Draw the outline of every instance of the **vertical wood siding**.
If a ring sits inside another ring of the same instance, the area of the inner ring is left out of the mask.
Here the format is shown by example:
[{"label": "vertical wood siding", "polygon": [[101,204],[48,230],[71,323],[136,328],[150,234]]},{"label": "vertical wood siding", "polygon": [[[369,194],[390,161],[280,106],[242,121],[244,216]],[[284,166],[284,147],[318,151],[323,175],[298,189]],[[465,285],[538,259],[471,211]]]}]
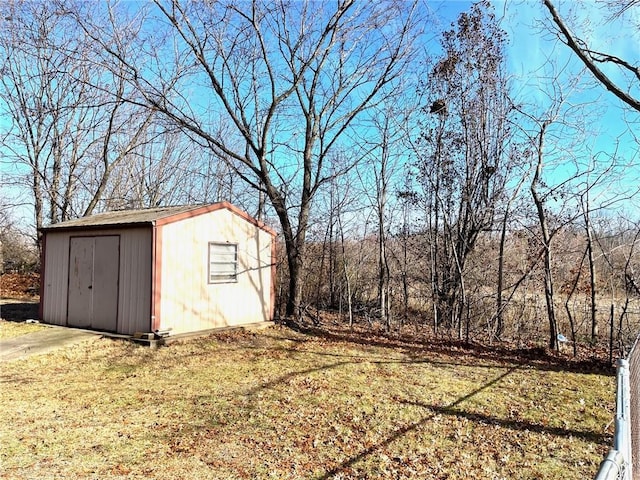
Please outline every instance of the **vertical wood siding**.
[{"label": "vertical wood siding", "polygon": [[131,229],[112,229],[66,232],[47,232],[43,283],[42,310],[43,321],[57,325],[66,325],[67,313],[69,250],[69,239],[74,236],[120,235],[120,260],[117,333],[132,334],[138,331],[150,331],[151,259],[151,251],[152,241],[150,228],[133,228]]},{"label": "vertical wood siding", "polygon": [[[161,270],[160,329],[169,329],[172,334],[271,320],[271,289],[272,235],[228,210],[223,209],[162,226]],[[237,282],[208,284],[208,242],[225,243],[234,243],[238,245],[238,269]]]}]

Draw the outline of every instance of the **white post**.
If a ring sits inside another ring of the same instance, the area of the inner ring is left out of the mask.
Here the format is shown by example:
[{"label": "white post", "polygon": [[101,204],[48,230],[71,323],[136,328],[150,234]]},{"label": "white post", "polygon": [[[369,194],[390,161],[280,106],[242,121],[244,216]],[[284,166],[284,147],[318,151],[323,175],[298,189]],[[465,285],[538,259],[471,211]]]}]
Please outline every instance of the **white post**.
[{"label": "white post", "polygon": [[618,451],[623,455],[625,467],[623,480],[632,480],[631,436],[630,413],[630,385],[629,364],[628,360],[623,359],[619,359],[617,363],[617,383],[616,402],[617,406],[615,426],[614,449]]}]

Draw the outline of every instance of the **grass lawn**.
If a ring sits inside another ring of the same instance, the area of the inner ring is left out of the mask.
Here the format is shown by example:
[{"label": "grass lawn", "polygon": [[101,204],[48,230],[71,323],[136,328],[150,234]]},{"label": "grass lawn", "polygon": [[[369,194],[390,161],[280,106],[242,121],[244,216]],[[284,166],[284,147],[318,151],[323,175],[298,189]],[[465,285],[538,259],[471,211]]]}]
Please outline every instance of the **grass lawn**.
[{"label": "grass lawn", "polygon": [[25,322],[16,322],[0,320],[0,340],[2,340],[17,337],[25,334],[35,332],[49,327],[47,327],[36,324],[29,324]]},{"label": "grass lawn", "polygon": [[571,372],[560,362],[535,362],[535,367],[490,353],[418,344],[368,345],[334,337],[306,336],[281,327],[254,333],[231,333],[175,343],[157,350],[107,339],[1,365],[0,414],[0,477],[7,479],[383,479],[592,479],[609,445],[614,394],[614,377],[608,374]]},{"label": "grass lawn", "polygon": [[29,333],[35,332],[49,327],[36,324],[27,323],[23,321],[19,322],[11,321],[7,321],[0,319],[0,340],[3,340],[20,336]]},{"label": "grass lawn", "polygon": [[38,318],[38,303],[33,301],[27,300],[0,299],[0,340],[16,337],[28,333],[34,332],[48,327],[43,326],[31,323],[26,323],[25,319]]}]

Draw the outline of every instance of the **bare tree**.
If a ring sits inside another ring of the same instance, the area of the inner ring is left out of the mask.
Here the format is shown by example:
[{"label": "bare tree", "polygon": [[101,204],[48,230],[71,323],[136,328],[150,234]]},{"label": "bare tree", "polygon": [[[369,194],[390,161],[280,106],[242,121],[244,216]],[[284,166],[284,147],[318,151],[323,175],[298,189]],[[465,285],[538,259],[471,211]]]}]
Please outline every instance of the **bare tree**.
[{"label": "bare tree", "polygon": [[490,6],[486,3],[477,3],[466,13],[460,14],[454,29],[444,32],[442,40],[444,54],[435,64],[429,77],[430,103],[424,108],[425,119],[419,148],[422,152],[419,166],[428,210],[427,219],[430,238],[431,280],[434,302],[434,329],[441,323],[449,327],[457,326],[458,336],[469,335],[470,315],[465,278],[466,263],[481,233],[490,229],[494,221],[495,207],[507,179],[507,170],[504,164],[507,158],[506,146],[509,140],[508,120],[511,110],[504,70],[504,48],[505,34],[499,28]]},{"label": "bare tree", "polygon": [[68,141],[60,135],[71,127],[76,131],[76,139],[85,138],[92,117],[86,112],[78,112],[75,118],[68,115],[64,107],[75,108],[84,100],[86,89],[81,85],[75,85],[68,79],[56,79],[56,72],[68,71],[74,68],[53,42],[56,34],[60,34],[59,41],[73,42],[73,36],[67,37],[60,26],[63,20],[51,9],[30,4],[10,3],[2,20],[3,34],[0,38],[0,51],[4,60],[0,77],[0,94],[5,117],[11,122],[3,134],[3,143],[6,159],[10,159],[17,167],[17,183],[28,182],[32,193],[36,228],[42,227],[46,216],[51,223],[69,215],[61,202],[59,192],[63,189],[62,198],[68,198],[72,185],[68,185],[65,193],[61,184],[63,174],[68,178],[74,178],[78,158],[86,147],[79,147],[79,141],[73,144],[64,170],[62,164],[63,152],[67,151]]},{"label": "bare tree", "polygon": [[6,200],[4,196],[0,196],[0,273],[6,273],[16,271],[22,273],[29,271],[33,271],[38,265],[39,259],[33,243],[28,236],[21,229],[19,223],[13,218],[13,205]]},{"label": "bare tree", "polygon": [[399,226],[398,238],[399,244],[399,252],[396,256],[397,260],[402,294],[402,304],[403,308],[402,319],[403,324],[407,322],[409,318],[410,296],[409,287],[412,282],[410,278],[411,270],[410,265],[411,261],[410,250],[414,250],[411,244],[412,231],[411,212],[417,202],[417,195],[411,183],[409,170],[405,164],[405,179],[397,193],[398,202],[401,209],[401,223]]},{"label": "bare tree", "polygon": [[[391,97],[383,102],[372,117],[371,125],[367,132],[372,138],[363,138],[360,142],[364,151],[364,161],[359,165],[358,174],[363,186],[363,193],[370,203],[377,220],[377,252],[378,256],[377,267],[377,308],[382,323],[388,331],[392,323],[391,294],[391,260],[392,254],[388,245],[391,227],[392,207],[390,199],[397,177],[402,171],[406,150],[403,140],[406,134],[410,113],[418,109],[412,105],[405,105],[395,97]],[[405,84],[401,90],[410,89],[409,85]]]},{"label": "bare tree", "polygon": [[[601,181],[608,176],[615,167],[615,159],[598,171],[595,178],[591,178],[595,167],[590,164],[585,165],[578,158],[585,153],[584,146],[579,145],[580,139],[586,138],[585,121],[593,105],[574,102],[570,99],[581,79],[575,78],[565,85],[560,85],[556,76],[550,78],[547,94],[550,103],[545,112],[536,117],[521,110],[532,124],[531,131],[526,134],[531,141],[532,175],[529,188],[535,209],[537,228],[534,235],[535,243],[539,245],[539,251],[533,256],[542,261],[542,278],[549,335],[548,344],[550,349],[558,349],[559,324],[556,303],[556,285],[554,267],[557,250],[554,239],[564,228],[583,218],[587,232],[585,245],[578,248],[584,252],[577,268],[578,273],[568,283],[573,286],[565,289],[570,298],[576,291],[583,263],[586,258],[590,264],[593,290],[591,299],[592,305],[591,317],[592,337],[596,335],[595,304],[595,272],[593,268],[593,257],[590,216],[595,209],[590,203],[590,196],[595,187],[602,188]],[[550,176],[548,172],[563,164],[565,173]],[[603,209],[611,206],[617,200],[603,202],[597,207]],[[572,337],[576,337],[573,318],[569,315]],[[569,246],[565,245],[563,249],[565,254]]]},{"label": "bare tree", "polygon": [[608,166],[600,172],[596,172],[595,178],[591,178],[595,168],[596,160],[591,157],[586,174],[587,178],[579,194],[580,207],[584,224],[585,235],[586,239],[586,247],[585,256],[587,261],[589,273],[590,315],[590,319],[591,329],[590,330],[591,342],[595,344],[599,335],[599,331],[597,311],[597,294],[599,289],[596,270],[595,251],[596,245],[595,234],[592,222],[592,218],[593,212],[599,209],[610,208],[613,204],[628,198],[626,195],[617,195],[613,200],[609,199],[605,201],[603,205],[596,206],[594,200],[594,187],[600,187],[601,180],[611,175],[616,166],[615,164],[616,160],[615,155]]},{"label": "bare tree", "polygon": [[551,241],[553,236],[557,231],[552,231],[549,226],[548,215],[545,209],[545,198],[539,193],[539,186],[542,181],[542,173],[544,162],[544,157],[545,139],[551,120],[543,120],[540,125],[537,137],[537,144],[535,152],[536,157],[534,173],[530,186],[530,191],[535,205],[539,223],[542,245],[544,256],[543,266],[544,276],[544,289],[547,312],[547,317],[549,325],[549,340],[548,344],[550,349],[556,349],[558,344],[558,327],[554,299],[554,287],[552,267],[552,258]]},{"label": "bare tree", "polygon": [[[358,4],[350,0],[342,0],[334,4],[303,2],[166,2],[158,0],[154,3],[161,16],[153,25],[169,43],[156,47],[158,69],[151,60],[141,69],[116,46],[123,42],[88,27],[84,28],[103,47],[107,55],[126,64],[127,79],[137,87],[146,105],[170,119],[205,145],[217,156],[228,161],[239,177],[268,198],[279,220],[286,248],[289,277],[287,315],[298,315],[302,291],[301,272],[305,262],[305,243],[311,206],[318,188],[331,178],[327,168],[331,152],[366,112],[396,81],[410,60],[416,28],[415,11],[413,4],[396,1]],[[168,54],[174,54],[175,69],[167,68]],[[197,98],[189,94],[189,85],[198,85]]]},{"label": "bare tree", "polygon": [[107,70],[97,68],[87,61],[92,57],[91,45],[84,33],[66,13],[53,5],[28,2],[9,2],[7,16],[3,18],[4,33],[0,39],[0,51],[4,58],[0,80],[0,96],[3,109],[10,122],[3,134],[3,144],[6,155],[17,167],[16,178],[17,183],[29,182],[34,207],[35,227],[92,213],[104,194],[113,168],[125,160],[139,142],[141,134],[150,123],[154,112],[123,103],[128,86],[123,79]]},{"label": "bare tree", "polygon": [[500,221],[500,234],[498,244],[498,258],[496,288],[496,298],[495,311],[490,321],[495,319],[495,326],[491,335],[500,340],[505,327],[504,312],[512,295],[505,298],[504,294],[506,289],[505,282],[506,247],[508,235],[514,230],[513,226],[508,223],[513,220],[512,210],[514,209],[514,205],[519,198],[520,190],[527,180],[528,176],[526,172],[520,171],[514,175],[514,171],[522,169],[522,160],[526,158],[522,145],[512,144],[509,155],[509,160],[505,168],[510,171],[505,178],[519,177],[514,187],[510,192],[505,188],[504,195],[501,204],[502,211]]},{"label": "bare tree", "polygon": [[[560,15],[551,0],[542,0],[550,13],[553,21],[559,30],[559,34],[563,40],[582,62],[585,66],[606,89],[611,92],[624,103],[640,113],[640,99],[631,93],[634,82],[640,82],[640,66],[630,61],[608,53],[592,50],[586,42],[575,35]],[[634,8],[638,8],[640,4],[637,0],[628,0],[624,1],[614,1],[610,3],[614,9],[613,17],[617,17]],[[622,74],[630,74],[629,86],[619,85],[612,75],[606,73],[599,65],[612,65],[619,68]]]}]

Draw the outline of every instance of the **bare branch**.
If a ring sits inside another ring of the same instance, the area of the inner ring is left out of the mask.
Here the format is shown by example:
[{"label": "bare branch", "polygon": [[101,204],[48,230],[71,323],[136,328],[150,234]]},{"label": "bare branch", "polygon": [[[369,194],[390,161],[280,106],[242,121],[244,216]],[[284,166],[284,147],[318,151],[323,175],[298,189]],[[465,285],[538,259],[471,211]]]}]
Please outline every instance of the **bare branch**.
[{"label": "bare branch", "polygon": [[[634,97],[623,90],[604,72],[595,63],[599,60],[595,60],[590,51],[583,46],[584,42],[575,37],[562,18],[561,18],[551,0],[544,0],[544,4],[550,12],[553,20],[562,34],[566,43],[574,52],[586,67],[607,90],[611,92],[622,101],[634,109],[640,112],[640,100]],[[638,69],[630,66],[632,71],[638,74]]]}]

